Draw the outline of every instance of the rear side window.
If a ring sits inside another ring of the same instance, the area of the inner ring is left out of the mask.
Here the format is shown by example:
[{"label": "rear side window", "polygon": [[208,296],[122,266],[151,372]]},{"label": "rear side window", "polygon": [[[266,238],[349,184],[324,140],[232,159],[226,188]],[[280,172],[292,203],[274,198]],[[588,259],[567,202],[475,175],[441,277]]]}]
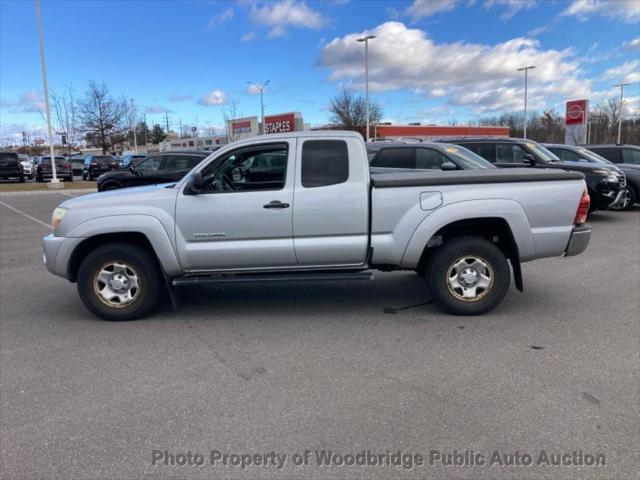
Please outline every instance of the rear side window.
[{"label": "rear side window", "polygon": [[623,149],[622,154],[623,159],[623,163],[629,164],[640,165],[640,150],[632,149]]},{"label": "rear side window", "polygon": [[301,182],[303,187],[308,188],[320,187],[342,183],[347,181],[349,174],[349,162],[347,145],[345,141],[331,140],[309,140],[304,142],[302,150],[301,169]]},{"label": "rear side window", "polygon": [[416,148],[385,148],[380,150],[377,156],[372,160],[370,165],[373,167],[392,168],[416,169]]},{"label": "rear side window", "polygon": [[495,146],[491,144],[467,144],[461,143],[460,145],[468,149],[492,163],[496,162]]},{"label": "rear side window", "polygon": [[440,170],[443,163],[447,161],[447,158],[443,155],[435,150],[423,148],[418,148],[416,155],[416,169],[431,169]]}]

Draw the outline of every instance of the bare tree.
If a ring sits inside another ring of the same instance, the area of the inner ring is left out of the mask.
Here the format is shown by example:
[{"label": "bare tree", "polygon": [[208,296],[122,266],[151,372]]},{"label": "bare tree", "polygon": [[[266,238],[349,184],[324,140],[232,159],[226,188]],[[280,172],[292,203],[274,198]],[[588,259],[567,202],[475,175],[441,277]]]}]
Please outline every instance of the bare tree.
[{"label": "bare tree", "polygon": [[234,99],[230,99],[224,108],[223,113],[223,118],[225,126],[226,132],[227,142],[229,143],[235,141],[237,136],[233,131],[232,124],[238,117],[239,115],[237,104]]},{"label": "bare tree", "polygon": [[[360,96],[356,96],[343,88],[342,92],[332,98],[329,105],[330,121],[335,124],[346,130],[354,130],[363,133],[366,128],[366,102],[364,98]],[[377,103],[369,100],[369,114],[370,124],[374,124],[379,123],[382,117],[382,109]]]},{"label": "bare tree", "polygon": [[[82,139],[82,135],[78,123],[78,103],[73,86],[69,84],[63,88],[61,92],[56,92],[52,90],[49,93],[49,99],[52,112],[52,118],[55,130],[63,139],[62,143],[67,145],[67,153],[71,154],[71,148],[75,147]],[[45,113],[40,109],[41,118],[46,121]]]},{"label": "bare tree", "polygon": [[78,104],[78,115],[83,128],[86,133],[86,140],[95,144],[106,154],[111,146],[122,143],[124,140],[129,127],[128,118],[130,108],[126,98],[115,99],[109,92],[105,84],[90,81],[84,97]]}]

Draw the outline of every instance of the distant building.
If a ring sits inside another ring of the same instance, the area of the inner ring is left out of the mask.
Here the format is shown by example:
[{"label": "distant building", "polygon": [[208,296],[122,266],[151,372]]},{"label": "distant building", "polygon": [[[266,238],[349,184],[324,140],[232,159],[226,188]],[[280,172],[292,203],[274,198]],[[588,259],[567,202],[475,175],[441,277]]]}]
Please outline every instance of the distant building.
[{"label": "distant building", "polygon": [[223,145],[227,143],[227,137],[224,135],[216,135],[212,136],[204,136],[195,138],[193,137],[166,139],[162,142],[160,142],[159,147],[160,151],[176,149],[190,148],[194,149],[208,147],[216,145]]}]

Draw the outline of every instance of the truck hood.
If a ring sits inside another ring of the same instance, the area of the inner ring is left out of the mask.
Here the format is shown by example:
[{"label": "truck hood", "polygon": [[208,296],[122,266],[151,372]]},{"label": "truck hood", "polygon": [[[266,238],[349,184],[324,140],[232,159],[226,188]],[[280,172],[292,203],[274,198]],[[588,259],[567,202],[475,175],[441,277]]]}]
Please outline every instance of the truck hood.
[{"label": "truck hood", "polygon": [[96,208],[142,204],[152,202],[156,199],[166,198],[169,196],[175,197],[177,190],[172,188],[176,182],[170,183],[153,185],[119,189],[79,196],[65,201],[59,206],[66,208]]}]

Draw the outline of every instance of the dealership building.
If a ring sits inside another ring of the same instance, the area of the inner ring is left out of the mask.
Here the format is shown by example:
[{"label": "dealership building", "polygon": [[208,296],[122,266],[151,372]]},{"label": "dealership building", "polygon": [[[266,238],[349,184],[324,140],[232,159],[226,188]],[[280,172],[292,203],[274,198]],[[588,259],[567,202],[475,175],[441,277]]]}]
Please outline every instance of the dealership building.
[{"label": "dealership building", "polygon": [[264,129],[257,116],[229,120],[226,125],[227,131],[231,140],[239,140],[256,136],[264,132],[266,134],[279,133],[283,133],[295,131],[301,131],[306,129],[300,112],[290,112],[271,115],[264,116]]}]

